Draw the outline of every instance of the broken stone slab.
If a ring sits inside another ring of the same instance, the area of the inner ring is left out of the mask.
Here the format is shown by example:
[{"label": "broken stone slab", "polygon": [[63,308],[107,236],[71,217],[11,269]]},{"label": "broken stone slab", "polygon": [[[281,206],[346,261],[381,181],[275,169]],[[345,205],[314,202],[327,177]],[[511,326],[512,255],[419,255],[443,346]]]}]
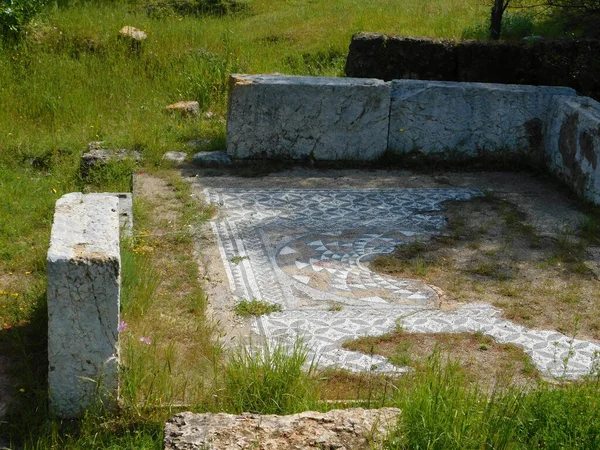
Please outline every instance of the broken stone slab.
[{"label": "broken stone slab", "polygon": [[588,97],[561,98],[557,97],[552,102],[549,112],[549,120],[544,134],[548,168],[575,191],[579,195],[596,204],[600,204],[600,103]]},{"label": "broken stone slab", "polygon": [[47,261],[49,395],[51,412],[59,417],[66,418],[78,417],[89,407],[100,401],[109,407],[114,404],[118,390],[118,334],[120,291],[119,199],[116,195],[71,193],[60,198],[56,204]]},{"label": "broken stone slab", "polygon": [[397,408],[366,409],[354,408],[345,410],[334,410],[324,413],[310,411],[286,416],[249,414],[235,415],[220,413],[197,414],[186,412],[178,414],[168,421],[165,427],[164,450],[187,450],[191,449],[218,450],[232,449],[247,450],[259,448],[265,450],[329,449],[352,450],[365,450],[379,447],[386,436],[396,425],[400,412]]},{"label": "broken stone slab", "polygon": [[235,159],[257,159],[268,158],[302,160],[376,160],[386,151],[389,118],[390,84],[377,79],[364,79],[267,75],[231,75],[227,127],[227,153]]},{"label": "broken stone slab", "polygon": [[196,153],[193,157],[193,163],[203,167],[208,167],[227,166],[232,164],[232,158],[226,152],[222,151],[207,151]]},{"label": "broken stone slab", "polygon": [[200,111],[200,107],[199,102],[195,101],[181,101],[176,103],[168,105],[165,109],[170,112],[180,113],[183,116],[195,116],[199,115]]},{"label": "broken stone slab", "polygon": [[187,157],[187,153],[183,152],[169,151],[170,152],[166,152],[163,156],[163,159],[170,162],[178,164],[184,163]]},{"label": "broken stone slab", "polygon": [[111,161],[122,161],[128,159],[132,159],[136,161],[142,160],[139,151],[130,151],[126,149],[121,149],[115,150],[109,149],[103,146],[103,142],[98,141],[96,142],[90,142],[87,147],[86,151],[82,156],[80,164],[80,172],[82,177],[85,178],[89,176],[91,170],[101,167]]},{"label": "broken stone slab", "polygon": [[537,160],[543,159],[543,128],[547,120],[550,102],[555,96],[572,97],[576,95],[574,89],[559,87],[540,87],[534,86],[411,80],[393,80],[390,117],[389,150],[394,154],[414,154],[447,159],[477,156],[483,152],[498,152],[525,153]]}]

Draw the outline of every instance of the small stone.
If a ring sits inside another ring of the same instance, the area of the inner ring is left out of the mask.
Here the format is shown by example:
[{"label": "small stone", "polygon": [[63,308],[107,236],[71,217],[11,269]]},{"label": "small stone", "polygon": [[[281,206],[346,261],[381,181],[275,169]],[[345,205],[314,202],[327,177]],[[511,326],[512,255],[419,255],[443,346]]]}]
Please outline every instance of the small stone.
[{"label": "small stone", "polygon": [[177,112],[184,116],[197,116],[200,111],[200,104],[196,101],[181,101],[167,106],[166,110],[170,112]]},{"label": "small stone", "polygon": [[223,166],[232,164],[232,159],[226,152],[222,151],[211,151],[209,152],[200,152],[195,154],[193,158],[193,162],[198,165],[205,167],[216,166]]},{"label": "small stone", "polygon": [[80,165],[80,172],[83,178],[87,177],[91,169],[99,167],[106,164],[110,161],[115,160],[119,161],[127,159],[132,159],[138,162],[141,158],[139,152],[135,151],[129,151],[126,149],[122,149],[114,150],[103,147],[103,142],[99,141],[88,143],[86,152],[83,154]]},{"label": "small stone", "polygon": [[170,152],[165,153],[163,157],[164,160],[179,164],[184,162],[187,156],[188,155],[184,152],[168,151]]},{"label": "small stone", "polygon": [[124,26],[119,32],[119,36],[122,38],[128,38],[136,42],[141,42],[147,39],[147,34],[143,31],[139,29],[132,26]]}]

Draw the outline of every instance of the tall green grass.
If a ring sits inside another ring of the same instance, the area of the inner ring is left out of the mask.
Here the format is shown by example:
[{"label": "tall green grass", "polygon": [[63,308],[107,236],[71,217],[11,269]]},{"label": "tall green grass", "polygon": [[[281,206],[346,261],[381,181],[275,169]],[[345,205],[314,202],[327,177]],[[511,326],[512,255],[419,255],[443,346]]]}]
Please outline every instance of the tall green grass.
[{"label": "tall green grass", "polygon": [[491,393],[466,381],[464,372],[456,362],[442,363],[441,355],[434,351],[424,372],[410,376],[400,382],[392,403],[403,410],[398,425],[391,435],[386,449],[438,449],[442,450],[517,449],[585,449],[600,448],[600,384],[597,378],[582,382],[558,386],[542,383],[535,389],[527,390],[500,384]]},{"label": "tall green grass", "polygon": [[316,380],[314,376],[317,364],[308,360],[308,350],[299,339],[291,348],[283,344],[277,344],[273,345],[265,344],[261,347],[242,347],[232,354],[223,369],[224,391],[224,405],[226,409],[234,413],[250,412],[268,414],[290,414],[306,410],[315,405],[318,397]]}]

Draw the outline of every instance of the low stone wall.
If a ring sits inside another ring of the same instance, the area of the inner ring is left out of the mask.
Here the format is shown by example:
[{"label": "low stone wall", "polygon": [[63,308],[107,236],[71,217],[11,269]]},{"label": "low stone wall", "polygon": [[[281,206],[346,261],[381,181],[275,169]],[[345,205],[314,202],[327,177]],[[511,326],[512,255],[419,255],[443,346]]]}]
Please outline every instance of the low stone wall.
[{"label": "low stone wall", "polygon": [[544,131],[544,142],[546,161],[549,170],[571,187],[581,196],[595,203],[600,205],[600,103],[589,98],[583,97],[574,97],[570,98],[556,98],[552,100],[548,113],[549,118]]},{"label": "low stone wall", "polygon": [[507,151],[522,153],[536,152],[541,158],[543,124],[547,121],[550,102],[556,96],[575,96],[575,91],[568,88],[541,87],[476,83],[441,82],[412,80],[394,80],[392,84],[392,95],[388,149],[392,153],[415,153],[419,156],[435,154],[442,159],[452,159],[457,151],[461,156],[472,157],[485,152]]},{"label": "low stone wall", "polygon": [[589,98],[577,96],[573,89],[565,87],[534,86],[411,80],[383,81],[310,77],[268,76],[247,76],[237,75],[232,78],[228,116],[227,147],[230,157],[241,159],[284,159],[324,161],[371,161],[382,159],[401,161],[463,163],[474,162],[480,157],[511,162],[515,159],[545,166],[583,197],[600,205],[600,173],[598,168],[600,125],[599,103]]},{"label": "low stone wall", "polygon": [[388,81],[396,79],[411,79],[555,86],[565,86],[573,88],[580,94],[600,100],[600,41],[588,39],[545,40],[541,39],[518,43],[510,42],[491,42],[469,41],[457,42],[450,40],[396,36],[373,33],[358,33],[352,37],[345,70],[348,77],[376,78]]},{"label": "low stone wall", "polygon": [[60,417],[70,418],[79,416],[88,407],[100,398],[106,405],[115,401],[118,388],[118,335],[120,292],[120,202],[117,196],[109,194],[92,194],[70,193],[57,200],[47,261],[49,391],[51,412]]},{"label": "low stone wall", "polygon": [[387,139],[390,98],[390,85],[379,80],[268,75],[235,75],[231,76],[227,126],[227,153],[234,158],[261,158],[339,160],[375,160],[387,149]]}]

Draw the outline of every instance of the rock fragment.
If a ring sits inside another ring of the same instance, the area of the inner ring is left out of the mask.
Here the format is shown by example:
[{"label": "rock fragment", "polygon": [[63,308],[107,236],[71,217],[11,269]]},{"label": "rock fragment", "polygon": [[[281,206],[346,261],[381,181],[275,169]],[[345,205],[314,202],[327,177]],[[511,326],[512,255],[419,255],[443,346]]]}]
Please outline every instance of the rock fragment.
[{"label": "rock fragment", "polygon": [[356,450],[379,448],[388,433],[396,424],[401,410],[394,408],[371,409],[353,408],[345,410],[334,410],[324,413],[310,411],[286,416],[249,414],[236,415],[207,413],[203,414],[195,414],[188,412],[178,414],[168,421],[165,428],[164,450],[184,450],[195,449],[214,450],[231,449],[248,450],[252,449],[271,450],[323,449]]}]

